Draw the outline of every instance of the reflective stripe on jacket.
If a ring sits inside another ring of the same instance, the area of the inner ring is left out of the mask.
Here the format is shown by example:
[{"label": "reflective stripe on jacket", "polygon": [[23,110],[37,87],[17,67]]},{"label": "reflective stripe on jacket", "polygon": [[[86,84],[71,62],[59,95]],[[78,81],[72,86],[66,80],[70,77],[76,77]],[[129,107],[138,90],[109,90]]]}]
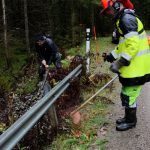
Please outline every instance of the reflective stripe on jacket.
[{"label": "reflective stripe on jacket", "polygon": [[119,33],[124,36],[120,36],[119,44],[117,46],[114,51],[111,52],[115,59],[120,59],[118,58],[122,57],[131,63],[127,66],[124,66],[120,68],[119,73],[120,71],[120,82],[124,85],[130,86],[133,85],[141,85],[145,83],[146,82],[150,81],[150,49],[148,43],[146,32],[144,31],[142,22],[136,17],[137,27],[137,31],[131,31],[126,34],[124,34],[120,27],[120,20],[119,18],[116,24],[119,32]]}]

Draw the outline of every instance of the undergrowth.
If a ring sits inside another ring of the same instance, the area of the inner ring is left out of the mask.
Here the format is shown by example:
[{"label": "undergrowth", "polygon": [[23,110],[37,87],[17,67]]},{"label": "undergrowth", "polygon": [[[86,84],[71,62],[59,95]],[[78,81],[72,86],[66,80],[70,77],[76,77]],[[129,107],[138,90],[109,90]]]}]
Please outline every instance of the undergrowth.
[{"label": "undergrowth", "polygon": [[[107,108],[108,104],[104,103],[101,97],[100,99],[95,98],[88,106],[84,107],[81,111],[82,116],[81,119],[81,123],[78,125],[74,125],[71,120],[70,118],[66,119],[65,118],[66,124],[69,128],[64,130],[63,132],[60,132],[53,142],[50,147],[44,147],[43,149],[47,150],[51,149],[52,150],[86,150],[92,146],[94,145],[95,146],[102,150],[104,149],[104,145],[108,142],[106,138],[101,138],[103,139],[97,138],[97,130],[100,128],[104,128],[109,123],[105,116],[108,112],[107,113]],[[24,50],[21,44],[20,46],[14,44],[14,47],[12,46],[13,51],[15,51],[14,55],[12,58],[12,69],[7,70],[6,71],[4,67],[1,67],[0,81],[0,85],[3,85],[6,90],[9,91],[13,85],[20,77],[21,76],[17,76],[22,74],[22,68],[26,63],[27,65],[27,54]],[[94,41],[92,42],[91,47],[91,61],[91,74],[94,73],[110,73],[108,67],[108,63],[104,64],[101,56],[102,52],[106,52],[110,50],[115,46],[110,43],[111,38],[98,38],[97,42],[99,49],[99,56],[100,64],[97,64],[96,59],[96,42]],[[35,90],[37,82],[37,75],[32,75],[28,78],[24,78],[23,82],[21,83],[20,87],[18,87],[16,92],[19,94],[26,93],[30,93]],[[71,49],[66,52],[66,54],[71,56],[80,55],[85,56],[85,43],[80,47],[76,47]],[[94,94],[102,85],[98,85],[100,86],[91,86],[92,90],[88,90],[87,88],[82,88],[82,91],[81,91],[83,99],[85,100]],[[63,60],[63,67],[67,66],[70,62],[66,60]],[[105,133],[105,129],[104,131],[102,130],[103,134]]]},{"label": "undergrowth", "polygon": [[[93,102],[91,102],[80,111],[81,115],[81,121],[79,125],[74,125],[71,120],[71,118],[67,119],[66,120],[68,128],[64,131],[58,134],[58,135],[53,142],[49,147],[43,147],[43,150],[87,150],[93,147],[99,150],[103,150],[105,149],[105,145],[108,141],[107,139],[98,137],[97,132],[99,130],[100,130],[102,135],[105,135],[107,131],[106,128],[109,123],[110,122],[106,119],[106,115],[108,112],[108,107],[110,100],[107,101],[107,99],[106,95],[110,95],[107,93],[111,93],[110,89],[103,91],[102,97],[98,96],[91,101]],[[110,74],[108,63],[104,63],[102,58],[101,56],[103,52],[108,52],[114,48],[114,45],[110,43],[111,39],[110,37],[106,37],[102,38],[98,38],[97,41],[92,41],[91,46],[91,63],[90,70],[91,74],[101,73],[105,73]],[[81,91],[83,99],[85,100],[92,96],[99,88],[103,86],[101,83],[100,85],[89,87],[83,87]],[[85,55],[85,42],[81,47],[73,48],[68,51],[67,55],[72,55],[79,54],[83,56]],[[99,57],[99,64],[97,63],[96,58],[96,47],[98,47]]]},{"label": "undergrowth", "polygon": [[23,66],[27,63],[28,58],[27,53],[25,49],[23,41],[15,39],[15,38],[10,37],[9,46],[8,50],[9,52],[10,67],[8,69],[6,66],[6,61],[4,56],[5,56],[4,52],[4,48],[2,44],[0,44],[0,50],[1,48],[0,55],[1,56],[0,63],[0,85],[7,91],[9,91],[15,83],[20,74],[22,70],[21,70]]}]

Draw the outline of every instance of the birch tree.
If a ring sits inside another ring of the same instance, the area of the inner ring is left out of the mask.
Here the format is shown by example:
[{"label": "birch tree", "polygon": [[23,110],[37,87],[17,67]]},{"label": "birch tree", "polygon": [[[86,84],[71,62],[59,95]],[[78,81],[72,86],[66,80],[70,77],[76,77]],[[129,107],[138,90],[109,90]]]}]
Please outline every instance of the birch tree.
[{"label": "birch tree", "polygon": [[7,22],[6,13],[6,9],[5,0],[2,0],[2,4],[3,16],[3,22],[4,36],[4,40],[5,54],[7,67],[9,68],[10,66],[9,54],[8,49],[8,45],[7,32]]},{"label": "birch tree", "polygon": [[29,37],[29,31],[28,22],[28,18],[27,5],[27,0],[24,0],[24,11],[25,25],[25,31],[26,43],[26,47],[29,55],[30,52],[30,48]]}]

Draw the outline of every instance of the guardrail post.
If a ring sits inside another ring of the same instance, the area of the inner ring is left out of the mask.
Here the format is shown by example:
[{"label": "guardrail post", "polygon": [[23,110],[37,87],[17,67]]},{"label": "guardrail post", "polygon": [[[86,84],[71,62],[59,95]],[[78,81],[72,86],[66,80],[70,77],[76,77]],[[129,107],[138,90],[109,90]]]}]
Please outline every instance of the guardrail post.
[{"label": "guardrail post", "polygon": [[[56,112],[55,106],[53,103],[52,106],[49,108],[48,113],[47,113],[51,123],[52,128],[57,128],[58,126],[58,120]],[[47,81],[45,84],[44,91],[44,95],[46,95],[51,89],[51,87]]]},{"label": "guardrail post", "polygon": [[50,108],[48,112],[48,115],[50,119],[52,128],[57,128],[58,126],[58,120],[56,112],[55,105],[53,104]]}]

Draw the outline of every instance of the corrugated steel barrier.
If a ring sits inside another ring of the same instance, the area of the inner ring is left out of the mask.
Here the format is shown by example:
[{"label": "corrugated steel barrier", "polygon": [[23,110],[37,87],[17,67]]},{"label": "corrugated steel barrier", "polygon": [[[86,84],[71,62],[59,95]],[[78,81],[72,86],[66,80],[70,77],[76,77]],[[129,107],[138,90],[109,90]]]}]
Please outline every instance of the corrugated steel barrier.
[{"label": "corrugated steel barrier", "polygon": [[80,74],[82,70],[82,65],[80,65],[77,67],[67,76],[49,92],[41,99],[34,105],[23,115],[13,124],[1,135],[0,136],[0,150],[11,150],[25,135],[37,122],[48,110],[52,105],[58,98],[68,87],[70,84],[70,80]]}]

